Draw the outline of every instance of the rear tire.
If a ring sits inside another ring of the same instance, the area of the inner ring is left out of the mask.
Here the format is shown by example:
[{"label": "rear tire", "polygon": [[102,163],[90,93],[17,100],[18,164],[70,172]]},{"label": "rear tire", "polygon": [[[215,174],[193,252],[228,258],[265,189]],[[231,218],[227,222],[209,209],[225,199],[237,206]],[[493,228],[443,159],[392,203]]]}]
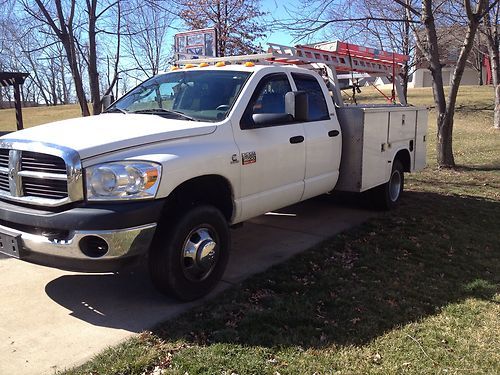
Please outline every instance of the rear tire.
[{"label": "rear tire", "polygon": [[149,267],[152,281],[156,288],[162,292],[183,301],[190,301],[201,298],[207,294],[215,287],[222,277],[228,261],[230,242],[230,236],[227,221],[220,211],[214,207],[205,205],[196,207],[190,209],[177,220],[167,220],[158,227],[150,252]]},{"label": "rear tire", "polygon": [[395,159],[393,164],[389,181],[386,183],[375,188],[374,193],[375,202],[378,208],[384,210],[388,210],[392,209],[397,206],[404,189],[404,169],[403,165],[399,159]]}]

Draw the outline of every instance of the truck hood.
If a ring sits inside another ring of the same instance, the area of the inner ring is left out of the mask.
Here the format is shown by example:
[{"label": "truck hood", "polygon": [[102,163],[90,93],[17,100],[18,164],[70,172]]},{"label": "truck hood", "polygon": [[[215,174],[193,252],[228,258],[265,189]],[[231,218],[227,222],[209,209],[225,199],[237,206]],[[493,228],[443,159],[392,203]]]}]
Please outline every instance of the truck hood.
[{"label": "truck hood", "polygon": [[95,116],[65,120],[34,127],[3,136],[1,139],[17,139],[54,144],[68,147],[77,151],[82,159],[121,149],[150,143],[195,136],[210,134],[216,130],[216,126],[211,123],[169,119],[155,115],[137,114],[104,114]]}]

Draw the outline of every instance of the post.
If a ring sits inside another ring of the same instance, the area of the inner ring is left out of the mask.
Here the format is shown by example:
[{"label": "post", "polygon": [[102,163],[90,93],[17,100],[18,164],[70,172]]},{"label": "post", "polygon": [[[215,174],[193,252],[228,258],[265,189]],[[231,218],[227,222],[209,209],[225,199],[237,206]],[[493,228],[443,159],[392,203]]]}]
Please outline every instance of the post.
[{"label": "post", "polygon": [[17,130],[22,130],[23,128],[23,121],[21,107],[20,84],[16,83],[14,85],[14,97],[15,101],[16,119]]},{"label": "post", "polygon": [[329,85],[333,94],[334,103],[339,107],[343,107],[344,105],[342,94],[335,67],[334,66],[329,64],[325,64],[325,67],[327,72],[329,83]]},{"label": "post", "polygon": [[396,90],[400,104],[405,105],[407,105],[407,101],[405,96],[404,93],[404,88],[402,83],[402,79],[399,74],[396,75],[391,78],[393,78]]}]

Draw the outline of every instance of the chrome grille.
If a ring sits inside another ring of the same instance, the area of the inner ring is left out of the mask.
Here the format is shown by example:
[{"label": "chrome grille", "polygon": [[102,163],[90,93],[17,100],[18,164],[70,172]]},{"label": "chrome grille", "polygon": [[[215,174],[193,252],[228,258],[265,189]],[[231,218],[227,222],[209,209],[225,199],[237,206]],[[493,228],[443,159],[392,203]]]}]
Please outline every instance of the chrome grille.
[{"label": "chrome grille", "polygon": [[25,196],[31,196],[44,198],[57,199],[62,199],[68,197],[67,183],[66,181],[50,180],[36,178],[30,177],[23,177],[22,180],[22,190]]},{"label": "chrome grille", "polygon": [[[8,171],[9,163],[9,150],[7,149],[0,149],[0,170],[4,168],[7,172]],[[8,174],[0,173],[0,190],[8,192],[10,191]]]},{"label": "chrome grille", "polygon": [[21,161],[21,170],[26,171],[53,173],[63,174],[66,175],[66,165],[63,159],[52,155],[43,154],[32,152],[27,151],[23,151]]},{"label": "chrome grille", "polygon": [[0,197],[11,200],[48,206],[55,206],[83,199],[83,189],[81,175],[81,165],[79,156],[75,151],[58,146],[17,140],[0,140]]},{"label": "chrome grille", "polygon": [[0,190],[2,190],[8,192],[10,191],[9,184],[9,180],[8,175],[4,174],[0,174]]},{"label": "chrome grille", "polygon": [[9,156],[9,150],[7,149],[0,149],[0,168],[8,168]]}]

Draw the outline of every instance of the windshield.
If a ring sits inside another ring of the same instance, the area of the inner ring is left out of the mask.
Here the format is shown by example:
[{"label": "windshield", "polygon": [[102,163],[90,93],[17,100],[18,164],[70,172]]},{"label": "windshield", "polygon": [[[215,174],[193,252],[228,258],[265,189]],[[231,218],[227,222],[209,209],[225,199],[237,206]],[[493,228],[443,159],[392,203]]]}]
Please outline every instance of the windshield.
[{"label": "windshield", "polygon": [[250,73],[237,71],[216,71],[212,70],[200,71],[187,71],[183,70],[156,76],[144,82],[116,102],[107,112],[119,111],[125,113],[145,113],[179,119],[201,121],[220,121],[225,118],[239,94]]}]

